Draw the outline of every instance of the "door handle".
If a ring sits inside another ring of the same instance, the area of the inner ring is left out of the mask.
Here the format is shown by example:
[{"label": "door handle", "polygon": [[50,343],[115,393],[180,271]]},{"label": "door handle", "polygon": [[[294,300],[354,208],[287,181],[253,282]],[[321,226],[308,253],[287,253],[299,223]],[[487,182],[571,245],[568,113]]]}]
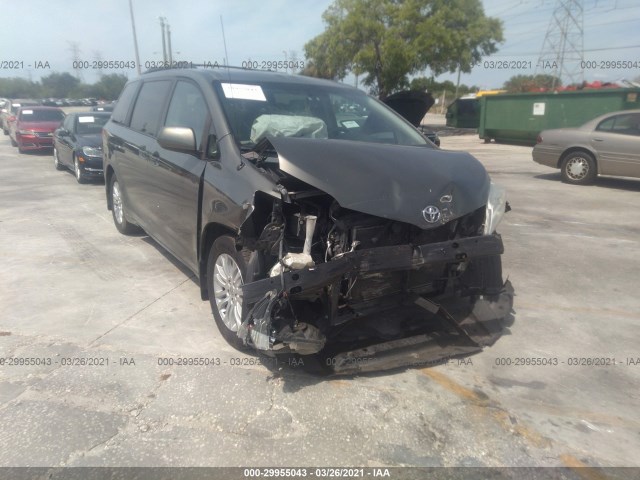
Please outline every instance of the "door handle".
[{"label": "door handle", "polygon": [[604,139],[598,138],[593,138],[593,140],[597,142],[601,142],[605,140]]}]

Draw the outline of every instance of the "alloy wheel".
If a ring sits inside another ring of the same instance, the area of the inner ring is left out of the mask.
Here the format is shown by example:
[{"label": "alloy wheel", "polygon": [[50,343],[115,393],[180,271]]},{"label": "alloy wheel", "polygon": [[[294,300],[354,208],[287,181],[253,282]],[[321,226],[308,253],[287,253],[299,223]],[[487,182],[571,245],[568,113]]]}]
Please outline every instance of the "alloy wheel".
[{"label": "alloy wheel", "polygon": [[232,256],[222,252],[215,261],[213,276],[214,296],[217,309],[224,323],[229,330],[236,332],[242,320],[242,290],[243,280],[241,271],[238,265]]},{"label": "alloy wheel", "polygon": [[122,199],[120,189],[117,181],[113,183],[112,190],[112,203],[115,215],[114,215],[116,220],[118,224],[122,224],[124,219]]}]

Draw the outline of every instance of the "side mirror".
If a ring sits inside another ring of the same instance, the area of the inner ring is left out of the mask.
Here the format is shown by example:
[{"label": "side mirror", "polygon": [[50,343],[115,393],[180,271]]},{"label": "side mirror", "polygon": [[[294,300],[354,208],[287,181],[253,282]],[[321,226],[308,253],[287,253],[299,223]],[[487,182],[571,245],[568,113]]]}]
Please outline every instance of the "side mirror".
[{"label": "side mirror", "polygon": [[69,131],[63,128],[61,128],[57,130],[57,132],[58,136],[62,137],[67,136],[69,136]]},{"label": "side mirror", "polygon": [[188,153],[196,153],[197,148],[195,136],[192,129],[183,127],[163,127],[160,131],[157,140],[160,146],[168,150],[178,151]]}]

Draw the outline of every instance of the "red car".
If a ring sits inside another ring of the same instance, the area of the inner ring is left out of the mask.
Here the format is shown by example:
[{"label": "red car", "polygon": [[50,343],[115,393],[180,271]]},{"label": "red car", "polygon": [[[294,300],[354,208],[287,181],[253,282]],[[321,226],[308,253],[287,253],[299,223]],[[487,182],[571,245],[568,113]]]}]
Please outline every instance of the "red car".
[{"label": "red car", "polygon": [[65,115],[61,109],[53,107],[30,106],[28,107],[22,107],[17,111],[15,121],[10,123],[10,132],[11,142],[13,146],[17,146],[20,153],[27,150],[49,149],[53,147],[53,131],[59,127],[63,120]]}]

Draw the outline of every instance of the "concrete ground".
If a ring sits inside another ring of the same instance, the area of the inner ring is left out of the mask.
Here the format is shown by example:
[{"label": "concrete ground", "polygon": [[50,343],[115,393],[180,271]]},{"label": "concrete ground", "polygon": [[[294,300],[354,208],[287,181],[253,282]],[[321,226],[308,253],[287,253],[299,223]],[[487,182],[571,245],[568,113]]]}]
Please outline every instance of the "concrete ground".
[{"label": "concrete ground", "polygon": [[[200,300],[198,287],[191,275],[147,236],[120,236],[106,208],[103,183],[79,185],[71,173],[55,171],[50,153],[19,155],[6,136],[0,135],[0,357],[6,360],[0,367],[0,466],[566,466],[640,466],[640,355],[639,242],[640,234],[640,180],[602,179],[594,186],[581,187],[562,184],[558,172],[531,162],[531,148],[482,143],[475,135],[442,136],[442,148],[470,151],[484,163],[495,182],[505,185],[512,208],[499,228],[505,241],[504,270],[516,289],[514,323],[505,336],[479,354],[432,368],[415,368],[344,378],[323,378],[305,373],[302,369],[241,354],[228,346],[216,330],[208,303]],[[208,358],[209,366],[176,365],[177,358]],[[9,358],[26,360],[40,365],[8,365]]]}]

